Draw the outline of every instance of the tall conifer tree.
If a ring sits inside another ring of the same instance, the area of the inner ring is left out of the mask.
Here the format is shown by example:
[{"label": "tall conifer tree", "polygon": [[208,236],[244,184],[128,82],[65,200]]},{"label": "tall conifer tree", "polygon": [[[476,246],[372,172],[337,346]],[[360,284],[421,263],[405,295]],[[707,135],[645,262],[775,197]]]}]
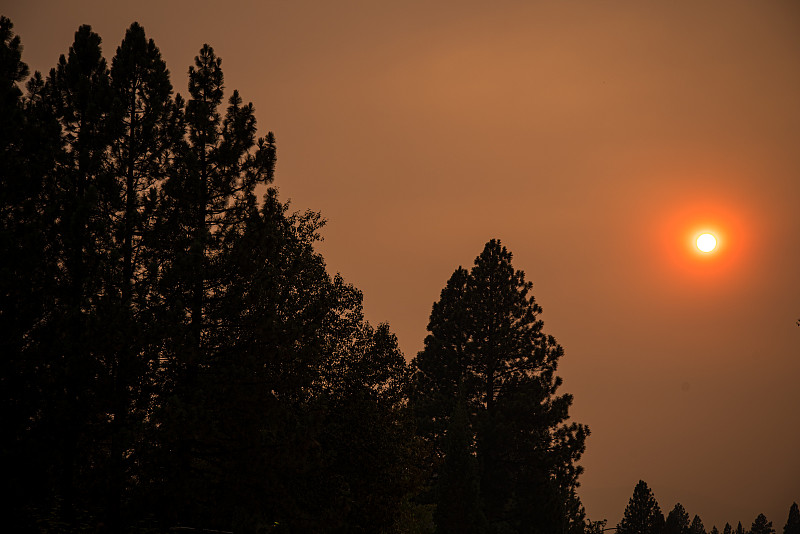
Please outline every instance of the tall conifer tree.
[{"label": "tall conifer tree", "polygon": [[680,503],[677,503],[667,516],[665,523],[665,534],[686,534],[689,532],[690,520],[688,514]]},{"label": "tall conifer tree", "polygon": [[256,205],[254,190],[257,185],[271,182],[275,153],[273,135],[257,140],[253,104],[244,105],[237,92],[233,91],[224,119],[218,110],[223,98],[223,76],[220,60],[209,45],[204,45],[189,72],[189,99],[182,113],[183,100],[176,97],[173,122],[179,127],[185,120],[186,136],[177,146],[174,164],[161,194],[158,231],[161,254],[160,300],[172,325],[164,358],[167,383],[173,385],[166,392],[168,424],[164,427],[166,442],[172,442],[176,462],[169,462],[173,470],[170,493],[197,492],[206,486],[217,455],[212,436],[219,432],[219,416],[209,390],[219,386],[213,370],[229,338],[226,328],[231,311],[224,306],[232,274],[229,253],[234,247]]},{"label": "tall conifer tree", "polygon": [[60,57],[57,67],[51,70],[43,91],[43,98],[59,121],[63,149],[52,172],[47,178],[43,201],[46,208],[44,219],[49,241],[49,263],[57,267],[52,310],[44,320],[49,332],[47,379],[48,389],[44,396],[50,404],[44,411],[61,457],[59,464],[60,490],[66,521],[74,523],[74,499],[96,501],[96,496],[104,491],[103,484],[89,472],[98,462],[102,464],[104,455],[100,445],[106,416],[101,382],[110,332],[104,327],[101,311],[108,296],[101,288],[102,271],[107,263],[109,249],[109,221],[116,195],[115,186],[108,172],[107,159],[113,128],[109,72],[100,47],[101,39],[88,25],[80,26],[67,56]]},{"label": "tall conifer tree", "polygon": [[617,533],[622,534],[660,534],[664,526],[664,518],[659,506],[652,492],[645,482],[640,480],[634,490],[634,492],[626,508],[622,519],[617,526]]},{"label": "tall conifer tree", "polygon": [[582,470],[576,463],[583,452],[588,429],[582,425],[567,422],[572,398],[569,394],[557,395],[562,379],[555,374],[562,349],[551,336],[544,334],[539,316],[541,309],[530,293],[532,286],[511,264],[511,254],[496,240],[490,240],[470,271],[460,268],[454,272],[433,308],[424,349],[414,360],[414,407],[422,435],[430,440],[435,454],[442,456],[444,433],[459,387],[463,387],[464,399],[477,447],[485,516],[493,528],[511,528],[521,532],[583,530],[583,512],[576,494],[577,480]]},{"label": "tall conifer tree", "polygon": [[114,127],[109,164],[114,174],[118,196],[108,230],[112,237],[112,251],[103,274],[105,290],[111,297],[105,311],[110,330],[116,334],[108,349],[107,368],[109,399],[107,410],[111,414],[108,523],[115,530],[121,530],[121,504],[133,462],[140,461],[135,441],[142,439],[142,429],[153,393],[154,372],[157,361],[155,353],[159,336],[154,327],[159,321],[153,310],[153,229],[157,183],[164,179],[177,132],[170,128],[171,88],[168,71],[154,42],[146,39],[144,29],[137,23],[132,23],[113,58],[110,74],[113,101]]}]

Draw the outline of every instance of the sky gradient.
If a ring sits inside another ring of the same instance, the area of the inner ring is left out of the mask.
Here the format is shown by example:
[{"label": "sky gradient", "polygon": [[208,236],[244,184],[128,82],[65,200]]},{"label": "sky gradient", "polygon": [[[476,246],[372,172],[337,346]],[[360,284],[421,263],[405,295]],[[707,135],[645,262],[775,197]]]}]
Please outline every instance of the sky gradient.
[{"label": "sky gradient", "polygon": [[[34,70],[48,71],[68,49],[79,24],[90,24],[100,36],[109,62],[130,23],[139,21],[166,58],[176,92],[186,95],[187,71],[201,45],[208,42],[222,59],[228,96],[234,88],[255,105],[261,135],[274,131],[278,145],[276,184],[296,210],[318,209],[328,221],[321,250],[329,266],[363,291],[369,321],[390,323],[408,360],[421,350],[431,306],[456,266],[469,267],[488,239],[499,238],[514,254],[514,267],[524,270],[544,311],[545,330],[564,345],[563,390],[574,394],[573,419],[590,426],[580,493],[589,517],[617,524],[639,478],[649,483],[666,514],[678,500],[710,528],[740,521],[747,527],[762,512],[781,530],[792,502],[800,500],[800,299],[800,6],[790,1],[622,2],[476,2],[275,1],[210,3],[142,0],[138,3],[3,1],[0,7],[23,41],[23,59]],[[702,231],[712,231],[720,242],[715,254],[699,254],[692,242]]]}]

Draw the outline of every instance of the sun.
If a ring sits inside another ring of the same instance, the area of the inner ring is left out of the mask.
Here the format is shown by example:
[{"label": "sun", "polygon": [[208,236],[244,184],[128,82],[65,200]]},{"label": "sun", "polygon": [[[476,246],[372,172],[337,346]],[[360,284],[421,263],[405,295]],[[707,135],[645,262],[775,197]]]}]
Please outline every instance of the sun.
[{"label": "sun", "polygon": [[697,247],[700,251],[706,253],[710,253],[716,248],[717,244],[717,240],[712,234],[708,233],[704,233],[697,237],[696,243]]}]

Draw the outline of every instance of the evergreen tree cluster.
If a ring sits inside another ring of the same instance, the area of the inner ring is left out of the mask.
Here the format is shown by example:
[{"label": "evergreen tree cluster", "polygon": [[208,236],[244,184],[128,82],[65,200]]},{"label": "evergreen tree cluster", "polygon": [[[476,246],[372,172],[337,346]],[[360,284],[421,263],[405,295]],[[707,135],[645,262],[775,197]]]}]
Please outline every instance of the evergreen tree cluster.
[{"label": "evergreen tree cluster", "polygon": [[29,75],[10,20],[0,17],[0,320],[4,496],[4,531],[127,531],[181,527],[256,532],[376,532],[392,526],[404,497],[418,485],[420,448],[406,404],[407,365],[388,326],[371,327],[363,318],[361,293],[338,276],[331,277],[315,247],[323,221],[317,213],[290,213],[273,186],[276,146],[272,133],[257,138],[254,111],[235,91],[225,100],[221,59],[205,44],[190,69],[187,95],[174,94],[169,73],[156,45],[136,22],[130,26],[109,65],[102,54],[100,37],[87,26],[80,26],[71,47],[47,76]]},{"label": "evergreen tree cluster", "polygon": [[372,326],[363,318],[361,293],[338,275],[331,276],[315,247],[324,221],[316,212],[292,213],[275,188],[276,141],[272,133],[258,138],[254,109],[234,90],[226,100],[222,60],[205,44],[189,69],[186,96],[176,93],[160,51],[138,23],[131,24],[109,64],[103,56],[100,36],[81,25],[69,50],[48,74],[29,73],[10,19],[0,17],[0,419],[4,494],[3,529],[15,532],[166,532],[171,531],[383,533],[418,532],[564,533],[599,532],[604,523],[587,522],[576,491],[588,428],[568,421],[572,396],[558,393],[557,362],[564,352],[552,337],[545,335],[530,285],[499,241],[490,241],[470,271],[457,268],[432,311],[425,349],[408,365],[387,325]]},{"label": "evergreen tree cluster", "polygon": [[[681,504],[677,503],[665,518],[652,491],[645,482],[640,480],[636,486],[633,494],[626,508],[622,519],[615,529],[618,534],[720,534],[718,528],[714,525],[710,531],[706,531],[705,527],[699,516],[695,515],[690,522],[689,515]],[[723,526],[722,534],[777,534],[770,520],[769,522],[764,514],[759,514],[753,522],[750,529],[746,530],[739,521],[735,530],[728,522]],[[800,512],[797,503],[793,503],[790,508],[787,520],[783,530],[783,534],[800,534]]]}]

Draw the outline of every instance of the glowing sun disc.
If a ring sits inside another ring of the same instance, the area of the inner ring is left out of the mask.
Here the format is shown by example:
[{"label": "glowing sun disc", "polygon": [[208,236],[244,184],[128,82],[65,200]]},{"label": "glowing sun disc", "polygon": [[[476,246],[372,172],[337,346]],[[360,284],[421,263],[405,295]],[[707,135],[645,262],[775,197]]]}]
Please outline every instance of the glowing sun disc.
[{"label": "glowing sun disc", "polygon": [[704,233],[699,236],[696,241],[697,248],[701,251],[707,253],[711,252],[716,248],[717,242],[716,238],[712,234]]}]

